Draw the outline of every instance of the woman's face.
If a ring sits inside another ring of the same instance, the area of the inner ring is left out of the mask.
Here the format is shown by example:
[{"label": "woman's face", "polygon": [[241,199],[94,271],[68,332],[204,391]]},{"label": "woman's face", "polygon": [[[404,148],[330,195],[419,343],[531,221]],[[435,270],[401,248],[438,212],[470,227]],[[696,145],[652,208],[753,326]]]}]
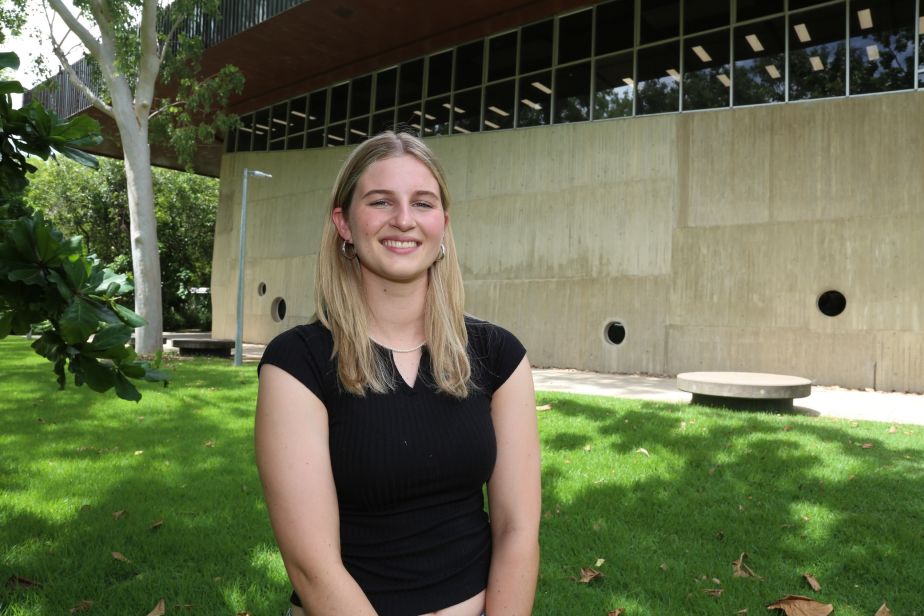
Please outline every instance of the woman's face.
[{"label": "woman's face", "polygon": [[427,166],[410,154],[380,160],[370,165],[361,176],[355,188],[347,217],[342,208],[334,208],[332,218],[342,239],[353,243],[365,277],[371,275],[388,281],[406,283],[426,278],[428,269],[439,256],[440,246],[449,220],[440,197],[439,184]]}]

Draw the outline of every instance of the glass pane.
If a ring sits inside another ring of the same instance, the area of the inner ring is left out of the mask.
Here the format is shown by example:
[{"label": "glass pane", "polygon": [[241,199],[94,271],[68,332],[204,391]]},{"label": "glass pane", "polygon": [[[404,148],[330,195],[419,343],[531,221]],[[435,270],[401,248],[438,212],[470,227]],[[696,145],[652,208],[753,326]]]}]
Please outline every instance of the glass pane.
[{"label": "glass pane", "polygon": [[771,15],[782,13],[784,9],[783,0],[737,0],[737,21],[739,22]]},{"label": "glass pane", "polygon": [[387,111],[376,113],[372,118],[371,134],[375,135],[387,130],[396,130],[395,119],[395,110],[392,109]]},{"label": "glass pane", "polygon": [[579,13],[569,15],[559,18],[559,38],[558,63],[565,63],[588,58],[591,53],[592,10],[586,10]]},{"label": "glass pane", "polygon": [[707,30],[729,26],[730,22],[730,0],[686,0],[684,6],[684,34],[688,35]]},{"label": "glass pane", "polygon": [[880,92],[914,88],[914,0],[862,0],[851,2],[850,75],[850,94]]},{"label": "glass pane", "polygon": [[790,47],[789,64],[789,100],[810,99],[845,95],[845,4],[839,4],[796,14],[790,15],[789,43]]},{"label": "glass pane", "polygon": [[481,89],[481,87],[469,90],[455,93],[453,109],[454,113],[453,118],[453,132],[459,132],[463,133],[476,132],[480,131]]},{"label": "glass pane", "polygon": [[734,28],[734,52],[735,58],[733,104],[737,106],[777,102],[782,102],[785,98],[785,28],[784,19],[781,17]]},{"label": "glass pane", "polygon": [[422,116],[419,103],[417,103],[399,108],[397,116],[397,126],[400,131],[414,134],[419,136],[421,131],[421,120]]},{"label": "glass pane", "polygon": [[346,134],[346,127],[345,123],[341,123],[328,127],[326,133],[328,146],[336,146],[345,144]]},{"label": "glass pane", "polygon": [[370,74],[353,80],[351,88],[350,117],[355,117],[365,115],[370,113],[372,77]]},{"label": "glass pane", "polygon": [[484,130],[491,130],[513,128],[515,93],[515,83],[512,79],[487,86],[485,92],[484,126]]},{"label": "glass pane", "polygon": [[407,62],[400,66],[399,79],[399,104],[409,103],[418,100],[422,98],[423,68],[423,59],[418,59],[413,61]]},{"label": "glass pane", "polygon": [[594,119],[598,119],[631,116],[633,112],[633,68],[632,53],[628,52],[596,61],[595,66],[594,97]]},{"label": "glass pane", "polygon": [[379,110],[394,107],[396,100],[397,68],[392,68],[378,73],[376,79],[375,109]]},{"label": "glass pane", "polygon": [[425,104],[424,109],[424,136],[441,135],[445,135],[449,134],[449,130],[450,110],[451,108],[449,96],[433,99],[428,99]]},{"label": "glass pane", "polygon": [[433,96],[447,94],[451,91],[452,73],[453,51],[450,50],[445,52],[431,56],[429,61],[428,76],[428,95]]},{"label": "glass pane", "polygon": [[277,151],[285,149],[286,139],[282,138],[276,140],[270,141],[269,148],[270,151]]},{"label": "glass pane", "polygon": [[596,31],[595,54],[599,55],[632,48],[634,44],[634,0],[616,0],[596,7]]},{"label": "glass pane", "polygon": [[254,118],[254,128],[253,151],[265,151],[267,147],[270,118],[269,109],[264,109],[255,113]]},{"label": "glass pane", "polygon": [[918,76],[918,85],[924,85],[924,2],[920,2],[920,13],[918,18],[919,46],[919,51],[918,55],[919,59]]},{"label": "glass pane", "polygon": [[642,0],[640,18],[640,44],[645,44],[679,36],[679,28],[680,4],[679,0]]},{"label": "glass pane", "polygon": [[287,103],[279,103],[273,106],[270,125],[270,139],[273,140],[285,137],[286,133],[288,112]]},{"label": "glass pane", "polygon": [[[790,0],[789,4],[789,8],[791,11],[797,9],[804,8],[817,5],[825,2],[829,0]],[[791,19],[797,19],[796,16],[792,16]]]},{"label": "glass pane", "polygon": [[550,19],[539,23],[524,27],[521,34],[520,67],[520,72],[524,73],[551,67],[553,46],[553,23]]},{"label": "glass pane", "polygon": [[289,125],[288,132],[291,134],[303,132],[305,130],[307,115],[306,116],[307,106],[307,97],[303,96],[290,101],[288,121]]},{"label": "glass pane", "polygon": [[492,81],[514,76],[516,68],[516,58],[517,32],[512,32],[495,37],[489,40],[489,53],[488,80]]},{"label": "glass pane", "polygon": [[330,102],[329,121],[331,123],[342,121],[346,118],[349,83],[344,83],[331,88]]},{"label": "glass pane", "polygon": [[560,123],[586,121],[590,119],[590,61],[579,64],[558,68],[555,73],[555,100],[554,123]]},{"label": "glass pane", "polygon": [[304,145],[304,133],[289,136],[286,141],[286,150],[294,150],[303,149]]},{"label": "glass pane", "polygon": [[730,31],[726,29],[697,37],[686,38],[684,44],[683,109],[690,110],[723,107],[730,105],[730,74],[729,65]]},{"label": "glass pane", "polygon": [[308,116],[308,129],[323,127],[325,120],[326,109],[327,103],[327,89],[313,92],[309,97]]},{"label": "glass pane", "polygon": [[323,129],[318,129],[320,130],[311,131],[306,134],[306,138],[305,145],[306,148],[318,148],[323,147],[324,143],[324,133]]},{"label": "glass pane", "polygon": [[483,61],[484,46],[483,41],[480,40],[460,47],[456,50],[456,60],[455,89],[462,89],[481,85],[482,81]]},{"label": "glass pane", "polygon": [[521,77],[519,83],[519,93],[520,99],[518,109],[518,126],[522,127],[549,124],[551,120],[551,72],[544,72],[528,76]]},{"label": "glass pane", "polygon": [[252,139],[254,131],[254,118],[252,114],[247,115],[242,117],[240,125],[238,129],[238,138],[236,151],[243,152],[250,151],[252,146]]},{"label": "glass pane", "polygon": [[370,118],[366,116],[359,118],[351,119],[348,126],[348,130],[346,135],[348,144],[355,144],[360,143],[368,138],[369,122]]},{"label": "glass pane", "polygon": [[638,70],[637,115],[676,111],[679,111],[679,42],[674,42],[638,50]]}]

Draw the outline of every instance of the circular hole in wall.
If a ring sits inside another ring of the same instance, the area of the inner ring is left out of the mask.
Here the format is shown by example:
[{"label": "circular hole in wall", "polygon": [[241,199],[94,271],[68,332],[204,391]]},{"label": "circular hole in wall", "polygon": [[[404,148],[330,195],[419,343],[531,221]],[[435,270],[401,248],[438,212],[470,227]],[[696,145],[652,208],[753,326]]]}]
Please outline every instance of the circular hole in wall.
[{"label": "circular hole in wall", "polygon": [[619,345],[625,340],[626,332],[624,325],[618,321],[610,321],[605,327],[604,333],[607,341],[614,345]]},{"label": "circular hole in wall", "polygon": [[836,290],[828,290],[821,294],[817,301],[818,308],[825,316],[834,317],[839,315],[846,309],[846,298],[842,293]]},{"label": "circular hole in wall", "polygon": [[260,282],[257,288],[258,296],[262,296],[261,297],[265,295],[267,290],[267,287],[265,282]]},{"label": "circular hole in wall", "polygon": [[273,300],[271,307],[271,315],[274,321],[278,322],[282,321],[285,317],[286,313],[286,303],[284,299],[280,297],[278,297]]}]

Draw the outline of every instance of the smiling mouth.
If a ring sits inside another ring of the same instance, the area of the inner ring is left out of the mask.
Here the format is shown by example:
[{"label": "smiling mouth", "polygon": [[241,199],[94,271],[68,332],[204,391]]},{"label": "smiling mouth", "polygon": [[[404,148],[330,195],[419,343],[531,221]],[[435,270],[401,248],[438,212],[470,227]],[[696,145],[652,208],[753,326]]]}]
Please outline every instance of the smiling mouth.
[{"label": "smiling mouth", "polygon": [[417,247],[418,243],[414,241],[383,240],[382,244],[387,247],[398,248],[412,248]]}]

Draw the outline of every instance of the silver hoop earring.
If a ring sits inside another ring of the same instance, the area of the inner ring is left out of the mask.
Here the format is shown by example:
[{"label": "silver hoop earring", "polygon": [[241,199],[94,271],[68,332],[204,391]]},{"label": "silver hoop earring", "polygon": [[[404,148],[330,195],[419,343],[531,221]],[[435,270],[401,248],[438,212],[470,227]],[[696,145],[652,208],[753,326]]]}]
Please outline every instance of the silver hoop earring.
[{"label": "silver hoop earring", "polygon": [[[343,240],[341,244],[340,250],[344,258],[351,261],[356,259],[357,255],[354,244]],[[348,245],[351,248],[348,252]]]},{"label": "silver hoop earring", "polygon": [[436,262],[442,261],[445,257],[446,255],[446,251],[445,244],[441,242],[440,247],[440,251],[438,256],[435,261]]}]

